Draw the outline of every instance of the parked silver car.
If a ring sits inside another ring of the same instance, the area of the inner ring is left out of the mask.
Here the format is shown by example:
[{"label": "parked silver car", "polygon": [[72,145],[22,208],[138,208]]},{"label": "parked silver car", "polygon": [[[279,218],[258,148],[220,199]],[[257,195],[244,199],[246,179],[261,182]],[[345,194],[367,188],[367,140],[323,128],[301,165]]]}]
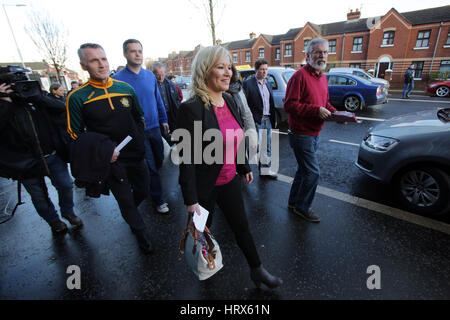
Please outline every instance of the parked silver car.
[{"label": "parked silver car", "polygon": [[[267,80],[271,83],[273,92],[275,106],[278,113],[278,117],[281,121],[285,121],[287,119],[287,115],[284,110],[283,105],[286,92],[287,84],[289,80],[296,71],[296,70],[291,68],[277,67],[269,67],[268,70]],[[243,81],[244,81],[255,74],[254,68],[245,70],[239,71]]]},{"label": "parked silver car", "polygon": [[360,145],[359,154],[355,165],[366,174],[382,182],[391,183],[395,196],[407,210],[425,215],[442,215],[450,212],[450,107],[438,110],[418,112],[396,117],[379,124],[369,130]]},{"label": "parked silver car", "polygon": [[330,73],[346,73],[355,75],[361,77],[374,83],[382,85],[388,89],[389,89],[390,85],[388,81],[384,79],[375,77],[369,74],[362,69],[358,68],[353,68],[347,67],[349,68],[343,67],[340,67],[336,68],[332,68],[327,72]]}]

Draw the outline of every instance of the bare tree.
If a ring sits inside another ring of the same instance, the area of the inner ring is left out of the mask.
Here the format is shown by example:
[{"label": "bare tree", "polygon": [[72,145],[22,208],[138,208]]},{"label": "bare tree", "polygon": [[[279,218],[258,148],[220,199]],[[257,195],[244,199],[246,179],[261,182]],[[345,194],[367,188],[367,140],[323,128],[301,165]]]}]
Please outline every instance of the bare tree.
[{"label": "bare tree", "polygon": [[[220,23],[220,19],[216,21],[216,17],[215,10],[216,10],[223,13],[225,8],[225,4],[222,8],[219,8],[219,1],[217,0],[201,0],[203,9],[205,13],[206,21],[207,19],[207,24],[210,30],[212,39],[212,44],[215,45],[216,43],[216,28],[219,23]],[[202,9],[196,4],[192,1],[190,0],[191,4],[196,8],[200,10]]]},{"label": "bare tree", "polygon": [[61,25],[57,23],[46,13],[36,11],[32,11],[29,17],[29,25],[25,27],[25,30],[45,60],[56,69],[57,77],[57,81],[60,82],[61,72],[65,66],[67,59],[67,43],[66,41],[68,34],[67,30]]}]

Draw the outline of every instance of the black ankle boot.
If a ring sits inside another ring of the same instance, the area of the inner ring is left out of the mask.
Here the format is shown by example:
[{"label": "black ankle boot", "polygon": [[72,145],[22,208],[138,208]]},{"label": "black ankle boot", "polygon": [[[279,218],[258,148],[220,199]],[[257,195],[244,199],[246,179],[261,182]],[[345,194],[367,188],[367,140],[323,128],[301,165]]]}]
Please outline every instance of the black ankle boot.
[{"label": "black ankle boot", "polygon": [[283,282],[281,278],[276,277],[272,275],[261,265],[261,266],[257,268],[251,269],[251,275],[250,275],[252,280],[259,289],[261,285],[261,283],[263,283],[268,287],[272,289],[277,287],[281,285]]}]

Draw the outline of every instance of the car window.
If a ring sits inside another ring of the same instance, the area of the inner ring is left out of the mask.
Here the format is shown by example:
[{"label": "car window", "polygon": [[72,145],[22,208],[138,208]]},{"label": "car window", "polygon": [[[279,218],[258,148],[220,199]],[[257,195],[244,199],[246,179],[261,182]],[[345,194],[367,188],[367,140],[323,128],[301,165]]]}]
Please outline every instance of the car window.
[{"label": "car window", "polygon": [[352,86],[356,86],[357,84],[357,82],[353,79],[349,79],[351,78],[347,79],[347,85]]},{"label": "car window", "polygon": [[277,82],[276,81],[274,77],[272,76],[274,75],[268,75],[267,78],[268,82],[271,84],[272,88],[272,90],[277,90],[278,88]]},{"label": "car window", "polygon": [[329,77],[328,84],[331,85],[347,85],[347,78],[342,76],[335,76],[333,75]]},{"label": "car window", "polygon": [[282,75],[283,78],[286,83],[288,83],[290,79],[295,72],[296,71],[286,71],[288,72],[284,72]]},{"label": "car window", "polygon": [[252,70],[248,71],[241,71],[240,74],[242,78],[242,81],[244,81],[248,79],[249,78],[254,75],[254,71]]},{"label": "car window", "polygon": [[376,84],[369,80],[367,80],[364,78],[357,76],[357,80],[362,83],[366,85],[376,85]]},{"label": "car window", "polygon": [[360,71],[354,71],[353,74],[354,74],[368,80],[370,80],[369,74],[368,76],[367,74]]}]

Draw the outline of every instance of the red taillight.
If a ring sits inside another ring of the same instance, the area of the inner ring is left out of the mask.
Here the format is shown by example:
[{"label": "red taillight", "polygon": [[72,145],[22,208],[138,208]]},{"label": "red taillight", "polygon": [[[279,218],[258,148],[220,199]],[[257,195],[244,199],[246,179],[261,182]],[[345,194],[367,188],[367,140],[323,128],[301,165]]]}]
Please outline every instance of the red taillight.
[{"label": "red taillight", "polygon": [[381,86],[378,86],[377,90],[376,95],[381,95],[382,93]]}]

